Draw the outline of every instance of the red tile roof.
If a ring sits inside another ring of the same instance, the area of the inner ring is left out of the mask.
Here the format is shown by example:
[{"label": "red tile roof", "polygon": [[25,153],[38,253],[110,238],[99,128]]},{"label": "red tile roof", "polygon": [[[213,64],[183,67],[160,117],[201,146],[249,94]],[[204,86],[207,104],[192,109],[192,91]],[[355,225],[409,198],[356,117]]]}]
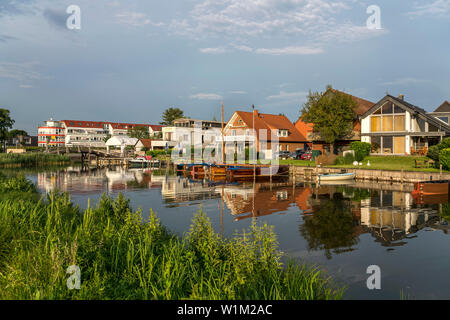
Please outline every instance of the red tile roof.
[{"label": "red tile roof", "polygon": [[62,122],[68,127],[92,128],[95,128],[102,129],[104,124],[110,125],[115,129],[127,129],[133,127],[151,127],[153,131],[161,131],[162,127],[165,127],[162,125],[140,124],[126,123],[105,122],[97,121],[92,121],[70,120],[63,120],[60,122]]},{"label": "red tile roof", "polygon": [[[286,116],[282,115],[278,115],[258,113],[256,109],[254,118],[252,112],[237,111],[235,112],[245,123],[249,129],[255,128],[256,132],[259,140],[259,129],[273,130],[284,129],[289,131],[288,137],[279,137],[279,141],[284,142],[300,142],[304,140],[293,124]],[[267,139],[270,142],[270,134],[268,130]],[[253,124],[253,119],[254,121],[254,127]]]}]

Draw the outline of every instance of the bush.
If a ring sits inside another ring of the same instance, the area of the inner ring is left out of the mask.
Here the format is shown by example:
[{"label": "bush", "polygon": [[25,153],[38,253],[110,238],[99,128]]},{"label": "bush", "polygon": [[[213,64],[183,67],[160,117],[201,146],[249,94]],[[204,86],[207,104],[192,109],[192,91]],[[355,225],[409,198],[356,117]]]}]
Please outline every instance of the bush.
[{"label": "bush", "polygon": [[448,170],[450,169],[450,148],[446,148],[446,149],[441,150],[439,154],[439,161],[443,168],[443,169]]},{"label": "bush", "polygon": [[440,150],[441,150],[445,149],[450,148],[450,137],[446,138],[445,138],[437,145],[439,149]]},{"label": "bush", "polygon": [[434,145],[429,148],[427,155],[427,157],[435,161],[439,161],[439,154],[440,150],[439,145]]},{"label": "bush", "polygon": [[363,160],[364,158],[370,154],[371,148],[371,144],[369,143],[357,141],[351,142],[350,149],[355,151],[355,160],[359,162]]},{"label": "bush", "polygon": [[352,164],[355,160],[355,158],[352,153],[348,153],[344,156],[338,156],[335,161],[335,164],[338,165],[348,165]]}]

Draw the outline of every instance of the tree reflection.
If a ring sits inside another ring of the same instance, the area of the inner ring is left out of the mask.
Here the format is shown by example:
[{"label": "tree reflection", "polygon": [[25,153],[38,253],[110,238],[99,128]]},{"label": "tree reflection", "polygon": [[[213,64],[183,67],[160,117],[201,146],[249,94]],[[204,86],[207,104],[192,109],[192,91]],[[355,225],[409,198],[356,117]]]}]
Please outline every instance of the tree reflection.
[{"label": "tree reflection", "polygon": [[332,252],[336,254],[353,250],[352,246],[359,242],[355,221],[351,212],[351,201],[335,198],[333,199],[322,199],[319,207],[314,212],[312,216],[304,217],[304,222],[300,227],[300,233],[308,241],[309,250],[324,250],[326,258],[331,260]]}]

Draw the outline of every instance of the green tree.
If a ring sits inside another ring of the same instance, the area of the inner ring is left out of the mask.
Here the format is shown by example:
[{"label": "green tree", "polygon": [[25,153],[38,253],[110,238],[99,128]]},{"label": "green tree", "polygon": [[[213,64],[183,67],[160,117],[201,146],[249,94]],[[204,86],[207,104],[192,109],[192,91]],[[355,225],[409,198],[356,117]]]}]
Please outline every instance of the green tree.
[{"label": "green tree", "polygon": [[28,136],[28,133],[26,131],[17,129],[10,130],[8,135],[10,138],[14,138],[22,136]]},{"label": "green tree", "polygon": [[138,127],[135,127],[128,129],[128,136],[139,139],[148,139],[150,138],[149,129],[146,127],[142,127],[136,126]]},{"label": "green tree", "polygon": [[166,125],[172,125],[174,120],[179,119],[177,118],[182,118],[184,117],[184,113],[181,109],[177,108],[172,108],[172,107],[165,110],[162,116],[162,120],[164,120],[159,124]]},{"label": "green tree", "polygon": [[352,133],[353,125],[353,121],[356,117],[354,110],[357,105],[350,95],[335,90],[330,86],[327,87],[325,92],[309,92],[308,99],[301,111],[301,117],[302,121],[313,124],[313,130],[320,135],[320,139],[329,144],[333,145],[337,139],[345,137]]},{"label": "green tree", "polygon": [[9,136],[9,134],[8,130],[12,128],[12,127],[15,122],[10,116],[10,111],[6,109],[1,109],[0,107],[0,141],[3,146],[4,151],[5,149],[5,143]]}]

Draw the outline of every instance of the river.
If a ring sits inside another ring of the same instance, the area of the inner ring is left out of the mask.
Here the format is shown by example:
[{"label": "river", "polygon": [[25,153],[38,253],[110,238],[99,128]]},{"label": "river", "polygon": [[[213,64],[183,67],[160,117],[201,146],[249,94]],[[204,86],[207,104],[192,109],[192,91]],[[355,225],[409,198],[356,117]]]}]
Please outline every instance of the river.
[{"label": "river", "polygon": [[[230,184],[200,180],[196,181],[164,171],[152,171],[148,169],[127,169],[119,168],[84,171],[75,166],[59,170],[26,173],[42,193],[55,189],[70,193],[73,202],[84,208],[89,205],[94,206],[103,193],[115,196],[120,192],[130,199],[133,209],[141,208],[144,216],[148,216],[151,208],[156,212],[163,225],[180,235],[188,231],[194,214],[199,210],[204,210],[210,218],[215,230],[227,237],[248,227],[253,220],[273,226],[278,238],[280,249],[290,257],[312,265],[316,265],[339,284],[347,287],[345,299],[450,299],[450,244],[449,223],[439,214],[448,209],[447,200],[434,200],[429,204],[419,204],[401,185],[366,183],[357,182],[349,185],[327,185],[318,187],[306,182],[298,182],[294,185],[288,181],[271,184],[265,183],[234,183]],[[366,283],[368,278],[367,268],[372,265],[379,265],[381,273],[381,289],[369,290]]]}]

